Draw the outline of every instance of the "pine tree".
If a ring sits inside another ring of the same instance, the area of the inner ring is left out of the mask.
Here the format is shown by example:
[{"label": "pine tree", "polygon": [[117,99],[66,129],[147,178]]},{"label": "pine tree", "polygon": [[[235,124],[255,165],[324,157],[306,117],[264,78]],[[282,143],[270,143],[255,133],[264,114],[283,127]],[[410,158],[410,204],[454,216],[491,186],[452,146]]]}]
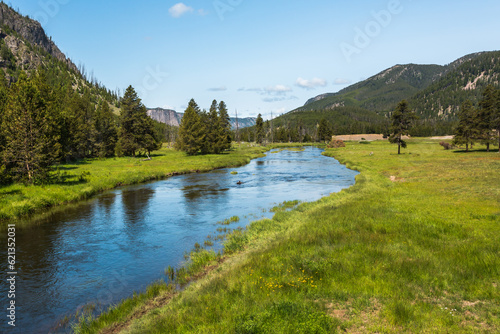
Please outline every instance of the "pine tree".
[{"label": "pine tree", "polygon": [[401,137],[409,135],[410,130],[413,123],[417,118],[414,112],[409,109],[408,103],[405,99],[399,103],[397,107],[393,113],[391,119],[392,123],[391,128],[391,133],[389,139],[391,143],[398,143],[398,154],[401,154],[401,147],[406,148],[408,144]]},{"label": "pine tree", "polygon": [[160,148],[161,144],[155,136],[154,125],[153,120],[148,117],[146,108],[142,103],[135,90],[131,85],[126,90],[121,102],[121,116],[120,114],[121,127],[119,133],[118,147],[117,150],[123,152],[124,155],[135,157],[137,152],[143,150],[149,154],[152,151]]},{"label": "pine tree", "polygon": [[492,111],[492,128],[496,130],[496,134],[498,137],[498,141],[499,151],[500,153],[500,89],[496,89],[496,98],[495,105]]},{"label": "pine tree", "polygon": [[461,109],[459,115],[459,122],[457,127],[455,130],[455,135],[453,141],[454,145],[466,144],[466,152],[469,152],[469,145],[472,145],[475,137],[477,137],[478,130],[475,124],[476,122],[477,112],[473,106],[471,101],[467,100],[462,104]]},{"label": "pine tree", "polygon": [[318,126],[318,141],[330,141],[332,136],[332,132],[330,123],[324,118],[322,118]]},{"label": "pine tree", "polygon": [[255,133],[256,143],[261,145],[264,139],[264,131],[263,126],[264,124],[261,113],[260,115],[259,113],[256,120],[256,128]]},{"label": "pine tree", "polygon": [[217,108],[218,108],[217,100],[213,100],[212,104],[207,115],[205,116],[206,120],[205,124],[206,126],[205,148],[202,149],[202,153],[210,153],[219,154],[222,150],[220,143],[220,133],[221,131],[220,126],[220,122]]},{"label": "pine tree", "polygon": [[6,143],[4,154],[4,160],[8,169],[14,180],[28,183],[45,182],[48,178],[52,166],[59,154],[58,136],[55,132],[56,121],[51,109],[53,101],[52,94],[41,73],[37,73],[35,77],[30,79],[22,72],[17,82],[11,86],[8,97],[7,106],[2,127],[5,135]]},{"label": "pine tree", "polygon": [[0,71],[0,184],[8,183],[9,179],[6,170],[6,166],[4,161],[2,158],[4,154],[6,142],[3,126],[4,122],[4,115],[7,102],[8,95],[8,91],[7,82],[3,71]]},{"label": "pine tree", "polygon": [[94,125],[95,109],[91,101],[90,94],[87,89],[81,97],[78,93],[74,93],[70,103],[71,122],[72,128],[72,133],[70,134],[73,138],[73,157],[79,159],[92,157],[95,152],[95,145],[94,140],[96,136]]},{"label": "pine tree", "polygon": [[220,152],[231,149],[232,140],[231,131],[231,125],[230,118],[228,112],[227,107],[224,101],[221,101],[218,106],[219,124],[219,132]]},{"label": "pine tree", "polygon": [[478,138],[481,142],[487,146],[488,153],[490,149],[490,145],[493,141],[493,135],[492,131],[493,127],[492,121],[495,113],[495,108],[497,104],[497,94],[496,90],[492,85],[488,85],[483,93],[483,97],[479,104],[479,109],[477,115],[477,120],[476,125],[478,132],[477,131]]},{"label": "pine tree", "polygon": [[96,133],[95,143],[97,150],[97,155],[102,158],[105,157],[110,157],[114,156],[116,143],[118,139],[118,134],[115,120],[115,116],[113,115],[109,106],[108,102],[102,100],[97,109],[94,122],[94,126]]},{"label": "pine tree", "polygon": [[201,112],[194,99],[191,99],[182,119],[179,130],[178,139],[176,143],[176,148],[181,151],[185,152],[189,155],[194,155],[199,153],[203,146],[205,139],[206,132],[205,131],[205,124],[203,124],[201,117]]}]

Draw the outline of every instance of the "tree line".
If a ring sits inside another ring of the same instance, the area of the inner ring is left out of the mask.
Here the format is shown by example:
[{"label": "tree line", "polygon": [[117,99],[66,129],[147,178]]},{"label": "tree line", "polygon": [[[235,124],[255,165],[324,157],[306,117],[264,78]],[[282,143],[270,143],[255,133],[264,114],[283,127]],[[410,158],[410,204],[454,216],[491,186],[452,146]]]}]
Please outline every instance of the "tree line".
[{"label": "tree line", "polygon": [[146,109],[132,87],[128,87],[123,97],[119,101],[121,109],[120,115],[115,115],[109,102],[95,94],[85,86],[75,89],[72,81],[57,83],[50,71],[41,68],[31,74],[21,72],[15,83],[9,84],[0,70],[0,183],[22,182],[31,184],[49,182],[54,164],[88,158],[102,158],[114,156],[135,156],[139,154],[146,154],[161,147],[163,127],[156,124],[147,115]]},{"label": "tree line", "polygon": [[482,93],[482,98],[476,107],[470,100],[465,101],[460,108],[458,125],[455,130],[455,135],[453,143],[456,145],[465,145],[468,153],[469,147],[476,143],[480,143],[486,145],[488,153],[490,150],[490,146],[496,142],[499,146],[500,153],[500,90],[489,84]]},{"label": "tree line", "polygon": [[224,101],[218,102],[214,100],[208,112],[200,109],[194,99],[191,99],[182,119],[178,133],[178,137],[175,145],[176,149],[186,152],[188,155],[203,154],[219,154],[231,148],[232,137],[230,120],[227,107]]}]

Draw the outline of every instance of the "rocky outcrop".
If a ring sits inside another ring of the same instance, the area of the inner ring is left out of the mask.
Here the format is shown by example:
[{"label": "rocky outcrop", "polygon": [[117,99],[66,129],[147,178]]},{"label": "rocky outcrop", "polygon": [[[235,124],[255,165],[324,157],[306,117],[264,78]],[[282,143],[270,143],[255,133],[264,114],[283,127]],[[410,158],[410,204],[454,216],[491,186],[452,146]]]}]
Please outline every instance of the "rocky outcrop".
[{"label": "rocky outcrop", "polygon": [[[182,113],[178,113],[174,110],[159,108],[151,108],[147,110],[148,116],[157,121],[165,124],[178,127],[180,125],[183,115]],[[240,129],[253,126],[256,124],[256,118],[238,118],[238,126]],[[233,130],[236,129],[236,118],[230,118],[230,123]]]},{"label": "rocky outcrop", "polygon": [[[46,34],[40,23],[18,13],[4,3],[0,1],[0,28],[2,28],[0,35],[10,44],[7,44],[13,54],[17,56],[21,63],[28,63],[33,64],[33,58],[41,58],[40,55],[33,55],[33,52],[26,52],[27,47],[25,41],[40,48],[57,59],[68,64],[70,68],[76,70],[77,68],[60,50],[50,38]],[[13,35],[9,30],[16,32]],[[12,37],[8,41],[6,37]]]},{"label": "rocky outcrop", "polygon": [[174,110],[158,108],[153,108],[155,109],[148,109],[147,112],[148,116],[157,121],[171,126],[176,126],[177,128],[180,124],[180,121],[182,117],[175,111]]}]

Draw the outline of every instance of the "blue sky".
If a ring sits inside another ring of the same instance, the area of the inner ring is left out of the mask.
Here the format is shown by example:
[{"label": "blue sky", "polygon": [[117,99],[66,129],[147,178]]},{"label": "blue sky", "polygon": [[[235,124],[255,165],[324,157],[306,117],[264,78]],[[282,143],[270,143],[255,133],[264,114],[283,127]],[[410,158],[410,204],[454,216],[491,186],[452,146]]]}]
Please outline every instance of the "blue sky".
[{"label": "blue sky", "polygon": [[6,2],[22,13],[38,20],[63,52],[77,64],[83,63],[87,71],[112,90],[135,86],[147,107],[163,107],[183,111],[191,97],[202,107],[208,109],[213,99],[224,100],[233,114],[255,117],[259,112],[266,118],[287,112],[304,104],[307,99],[323,93],[337,91],[394,65],[410,63],[444,65],[471,52],[500,50],[500,2],[496,0],[465,1],[391,0],[373,1],[361,0],[341,1],[311,0],[307,1],[217,0],[134,1],[60,0],[12,0]]}]

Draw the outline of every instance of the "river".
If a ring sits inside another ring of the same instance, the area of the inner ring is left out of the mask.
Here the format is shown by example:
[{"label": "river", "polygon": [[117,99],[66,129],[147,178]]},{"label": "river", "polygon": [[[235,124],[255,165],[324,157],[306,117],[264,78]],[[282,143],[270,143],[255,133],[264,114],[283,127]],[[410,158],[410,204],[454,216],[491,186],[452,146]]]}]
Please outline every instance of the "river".
[{"label": "river", "polygon": [[[164,269],[168,266],[179,267],[184,260],[184,254],[192,249],[195,243],[203,244],[209,235],[216,237],[219,222],[234,216],[240,217],[239,222],[230,226],[232,228],[243,227],[253,220],[272,216],[269,209],[287,200],[313,201],[353,185],[357,172],[349,170],[334,159],[322,156],[319,148],[309,147],[302,151],[273,151],[243,167],[217,170],[209,173],[176,176],[162,181],[117,189],[102,194],[90,201],[58,211],[40,223],[33,224],[16,232],[16,327],[12,328],[7,324],[8,290],[6,261],[2,261],[1,269],[5,276],[2,285],[0,302],[5,315],[1,316],[1,333],[47,333],[66,315],[70,315],[88,303],[107,306],[132,295],[133,291],[143,291],[147,285],[156,280],[165,278]],[[7,235],[3,233],[0,247],[6,255]],[[219,250],[220,243],[213,246]]]}]

